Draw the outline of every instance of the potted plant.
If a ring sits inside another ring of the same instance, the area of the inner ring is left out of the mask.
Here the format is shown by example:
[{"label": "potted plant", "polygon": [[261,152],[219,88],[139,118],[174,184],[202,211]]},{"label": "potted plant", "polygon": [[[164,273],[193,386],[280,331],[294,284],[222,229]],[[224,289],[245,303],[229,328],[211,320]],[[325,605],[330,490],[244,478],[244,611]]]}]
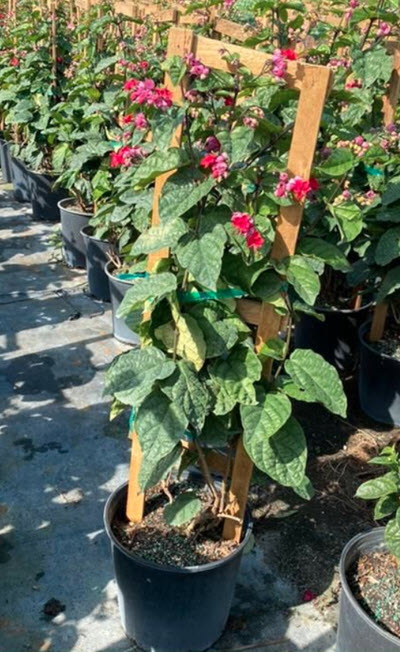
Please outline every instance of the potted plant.
[{"label": "potted plant", "polygon": [[[290,97],[282,98],[282,83],[267,73],[257,76],[241,65],[237,56],[223,53],[233,73],[215,72],[190,55],[168,59],[166,66],[176,88],[190,75],[182,105],[173,105],[171,92],[151,84],[135,85],[131,99],[159,108],[158,124],[153,125],[152,151],[134,172],[131,182],[136,193],[156,184],[153,223],[138,238],[131,249],[132,256],[150,255],[148,271],[132,285],[124,297],[119,313],[139,332],[142,346],[116,358],[106,374],[105,393],[113,395],[112,416],[131,408],[134,434],[133,458],[141,469],[130,485],[130,500],[138,507],[143,491],[151,493],[144,519],[134,525],[126,516],[127,488],[125,484],[112,494],[105,509],[105,523],[112,547],[124,630],[142,647],[180,652],[206,649],[219,637],[228,616],[240,557],[249,538],[249,517],[234,516],[229,486],[234,451],[244,450],[259,469],[307,499],[313,492],[305,473],[306,442],[303,430],[292,414],[291,399],[320,402],[335,413],[345,415],[346,400],[337,371],[313,351],[297,351],[288,357],[288,343],[274,337],[255,347],[251,329],[236,311],[236,298],[250,297],[277,310],[291,321],[292,307],[282,291],[282,275],[302,304],[310,309],[319,290],[318,277],[305,257],[298,254],[277,260],[272,254],[280,202],[273,191],[277,173],[283,169],[289,144],[283,116]],[[211,458],[221,446],[225,451],[222,476],[218,482],[212,473]],[[243,529],[243,538],[223,540],[222,533],[228,521]],[[185,478],[181,472],[196,461],[203,475],[202,481]],[[271,356],[278,362],[270,379],[262,375],[263,366]],[[302,184],[301,202],[316,187],[311,180],[295,179]],[[287,205],[301,208],[290,187]]]},{"label": "potted plant", "polygon": [[339,567],[342,589],[341,593],[337,647],[338,652],[360,652],[371,649],[386,652],[394,652],[400,650],[400,632],[396,607],[398,591],[398,562],[400,555],[399,499],[400,495],[400,458],[395,446],[383,448],[379,456],[369,460],[371,464],[384,466],[386,470],[384,474],[367,481],[360,486],[356,495],[363,500],[375,500],[374,520],[386,519],[386,525],[356,536],[348,543],[343,552]]}]

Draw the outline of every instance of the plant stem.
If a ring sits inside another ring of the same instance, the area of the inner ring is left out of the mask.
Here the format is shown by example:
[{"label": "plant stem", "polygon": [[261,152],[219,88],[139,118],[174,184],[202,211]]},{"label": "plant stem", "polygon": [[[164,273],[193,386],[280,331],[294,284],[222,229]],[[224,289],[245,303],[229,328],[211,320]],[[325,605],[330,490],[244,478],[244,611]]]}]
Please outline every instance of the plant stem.
[{"label": "plant stem", "polygon": [[212,494],[215,500],[218,498],[218,493],[213,481],[205,456],[200,444],[198,442],[196,437],[195,439],[195,444],[196,450],[198,454],[200,465],[202,469],[204,476]]}]

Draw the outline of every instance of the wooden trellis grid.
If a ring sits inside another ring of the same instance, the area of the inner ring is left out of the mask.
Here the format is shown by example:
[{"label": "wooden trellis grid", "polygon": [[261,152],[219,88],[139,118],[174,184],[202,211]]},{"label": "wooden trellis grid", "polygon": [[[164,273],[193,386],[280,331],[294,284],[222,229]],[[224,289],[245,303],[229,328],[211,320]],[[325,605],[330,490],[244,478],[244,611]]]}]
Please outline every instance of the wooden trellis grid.
[{"label": "wooden trellis grid", "polygon": [[[298,175],[305,179],[309,179],[313,163],[323,109],[332,81],[332,72],[325,67],[288,61],[288,70],[285,80],[288,87],[299,91],[299,99],[289,155],[287,170],[290,176]],[[221,41],[198,36],[193,31],[176,26],[169,31],[167,56],[182,56],[191,52],[209,68],[230,72],[229,65],[220,55]],[[241,437],[237,445],[231,477],[229,496],[229,513],[242,521],[246,506],[253,465],[244,448]],[[270,304],[241,299],[238,303],[238,311],[247,322],[257,326],[256,349],[259,350],[268,339],[276,336],[280,329],[281,318]],[[294,253],[303,212],[301,203],[280,209],[272,255],[278,261]],[[140,490],[138,479],[141,461],[141,451],[137,435],[132,432],[132,455],[129,479],[127,509],[127,518],[133,522],[139,522],[143,516],[145,496]],[[225,48],[229,54],[237,54],[242,64],[256,75],[267,74],[272,57],[261,52],[226,43]],[[164,184],[173,172],[169,172],[156,179],[152,219],[153,226],[159,223],[159,200]],[[224,526],[224,539],[241,540],[242,524],[232,519],[227,519]],[[184,99],[185,81],[177,87],[172,84],[170,77],[166,75],[165,85],[172,91],[174,101],[179,103]],[[226,467],[227,459],[221,454],[214,452],[208,459],[208,463],[219,471]],[[156,261],[169,256],[169,251],[164,249],[148,257],[148,270],[153,271]],[[173,137],[171,145],[180,147],[183,129],[178,128]],[[269,376],[269,364],[264,369],[265,376]]]}]

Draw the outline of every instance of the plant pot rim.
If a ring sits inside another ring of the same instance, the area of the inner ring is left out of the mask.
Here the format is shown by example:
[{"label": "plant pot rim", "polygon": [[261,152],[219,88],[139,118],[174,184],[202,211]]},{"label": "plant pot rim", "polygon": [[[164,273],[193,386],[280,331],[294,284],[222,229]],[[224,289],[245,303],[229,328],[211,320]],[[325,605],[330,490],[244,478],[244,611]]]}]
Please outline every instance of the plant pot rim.
[{"label": "plant pot rim", "polygon": [[131,280],[124,279],[120,279],[113,275],[110,270],[110,269],[113,264],[115,266],[112,260],[108,261],[104,267],[107,277],[119,283],[122,283],[130,286],[134,284],[136,279],[129,279]]},{"label": "plant pot rim", "polygon": [[126,481],[114,490],[107,499],[104,510],[103,516],[106,533],[114,545],[129,559],[133,560],[139,565],[161,571],[167,573],[185,575],[209,571],[222,565],[229,560],[241,553],[244,548],[247,544],[252,533],[253,525],[248,511],[246,511],[245,520],[246,531],[240,544],[229,554],[219,560],[195,566],[189,566],[182,568],[163,565],[143,558],[136,554],[125,549],[114,534],[108,517],[111,504],[117,494],[123,494],[129,483]]},{"label": "plant pot rim", "polygon": [[314,306],[315,311],[323,313],[342,314],[347,315],[361,312],[370,308],[374,303],[371,299],[367,304],[363,305],[359,308],[355,309],[343,308],[326,307]]},{"label": "plant pot rim", "polygon": [[400,360],[388,354],[381,352],[374,348],[366,338],[366,334],[371,326],[371,319],[365,323],[361,325],[358,332],[360,343],[368,349],[372,353],[376,356],[384,359],[389,360],[400,365]]},{"label": "plant pot rim", "polygon": [[87,217],[91,217],[95,214],[91,212],[85,212],[77,210],[74,210],[68,211],[68,207],[63,205],[66,201],[70,204],[74,202],[75,201],[72,197],[68,197],[63,199],[57,202],[57,205],[60,210],[61,209],[65,210],[73,214],[87,216]]},{"label": "plant pot rim", "polygon": [[358,549],[360,544],[369,539],[374,540],[378,544],[382,544],[385,548],[384,539],[384,535],[385,527],[376,527],[366,532],[360,533],[352,538],[346,545],[343,550],[340,558],[339,571],[342,588],[358,615],[371,627],[390,643],[394,644],[400,648],[400,638],[386,631],[373,620],[360,605],[353,594],[347,580],[346,571],[346,564],[347,558],[354,548]]},{"label": "plant pot rim", "polygon": [[109,244],[112,246],[112,244],[110,241],[101,239],[94,236],[90,233],[86,232],[89,230],[94,230],[94,226],[93,228],[90,224],[83,226],[80,231],[81,235],[97,242],[99,242]]}]

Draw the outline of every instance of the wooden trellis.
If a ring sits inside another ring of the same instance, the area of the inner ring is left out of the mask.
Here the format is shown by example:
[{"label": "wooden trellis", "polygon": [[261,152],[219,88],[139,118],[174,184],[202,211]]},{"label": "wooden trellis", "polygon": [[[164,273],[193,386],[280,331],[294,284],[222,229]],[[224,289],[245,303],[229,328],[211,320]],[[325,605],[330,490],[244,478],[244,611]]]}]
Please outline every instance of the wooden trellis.
[{"label": "wooden trellis", "polygon": [[[288,62],[288,70],[285,80],[288,87],[299,91],[299,99],[289,156],[287,170],[290,176],[298,175],[306,179],[310,177],[324,104],[332,82],[332,73],[328,68],[295,62]],[[220,55],[221,41],[198,36],[192,30],[176,27],[169,31],[167,56],[182,56],[191,52],[209,68],[230,72],[229,65]],[[231,515],[243,519],[253,467],[240,438],[237,445],[233,466],[229,494],[229,510]],[[270,304],[241,299],[238,303],[238,311],[247,322],[257,325],[256,350],[260,349],[267,340],[277,335],[280,328],[281,318]],[[294,253],[303,212],[303,204],[281,208],[276,231],[276,236],[271,255],[278,261]],[[143,516],[145,497],[140,490],[138,479],[142,456],[137,435],[132,432],[132,455],[129,478],[127,509],[127,518],[133,522],[139,522]],[[242,64],[256,75],[267,74],[272,57],[261,52],[226,43],[225,48],[229,54],[237,54]],[[169,172],[157,178],[155,185],[152,224],[159,224],[159,201],[164,184],[173,172]],[[241,540],[242,524],[232,519],[226,519],[223,538]],[[166,86],[172,91],[174,101],[179,103],[184,99],[185,82],[178,86],[172,84],[170,77],[166,75]],[[220,470],[226,467],[227,458],[215,452],[208,459],[209,465]],[[170,251],[164,249],[148,257],[148,270],[152,271],[157,261],[168,256]],[[174,134],[172,145],[180,147],[183,131],[180,126]],[[270,365],[266,365],[264,372],[268,377]]]}]

